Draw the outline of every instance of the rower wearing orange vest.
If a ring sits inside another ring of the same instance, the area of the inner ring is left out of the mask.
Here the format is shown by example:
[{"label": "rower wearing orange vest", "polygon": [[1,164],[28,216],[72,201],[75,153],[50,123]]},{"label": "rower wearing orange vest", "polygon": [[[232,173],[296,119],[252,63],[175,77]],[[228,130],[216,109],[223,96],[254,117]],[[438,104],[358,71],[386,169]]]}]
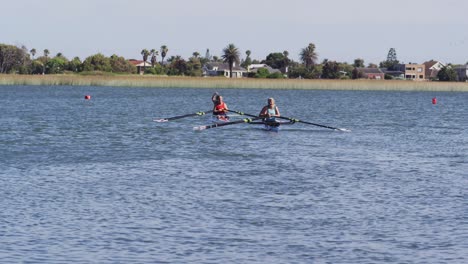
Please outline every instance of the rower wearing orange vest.
[{"label": "rower wearing orange vest", "polygon": [[228,107],[226,103],[224,101],[222,96],[218,95],[215,106],[214,105],[213,111],[213,115],[217,116],[218,119],[224,120],[228,120],[229,118],[227,115],[228,111]]}]

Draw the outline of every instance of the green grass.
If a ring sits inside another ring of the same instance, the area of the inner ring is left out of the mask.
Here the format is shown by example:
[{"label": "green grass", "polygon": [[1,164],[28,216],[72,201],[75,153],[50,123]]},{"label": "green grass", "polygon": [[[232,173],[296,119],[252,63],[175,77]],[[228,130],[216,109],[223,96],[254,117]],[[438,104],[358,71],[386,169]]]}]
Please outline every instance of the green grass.
[{"label": "green grass", "polygon": [[0,85],[38,85],[49,86],[53,85],[70,86],[104,86],[127,87],[145,87],[168,88],[209,88],[213,89],[242,88],[275,89],[299,89],[322,90],[371,90],[394,91],[459,91],[468,92],[468,83],[456,82],[403,81],[398,81],[384,80],[380,81],[374,80],[330,80],[266,79],[230,79],[222,77],[209,77],[205,78],[197,77],[166,77],[148,75],[144,76],[134,75],[78,75],[73,74],[69,75],[0,75]]}]

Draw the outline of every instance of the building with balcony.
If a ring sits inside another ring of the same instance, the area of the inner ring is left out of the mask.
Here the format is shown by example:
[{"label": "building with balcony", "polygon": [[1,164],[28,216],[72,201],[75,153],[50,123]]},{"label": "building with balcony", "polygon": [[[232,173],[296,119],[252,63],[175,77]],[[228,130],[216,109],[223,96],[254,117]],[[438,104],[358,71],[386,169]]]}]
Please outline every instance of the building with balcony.
[{"label": "building with balcony", "polygon": [[413,80],[422,81],[426,79],[425,66],[424,64],[417,64],[412,63],[408,64],[400,64],[396,65],[395,70],[399,71],[404,72],[404,78],[407,80]]}]

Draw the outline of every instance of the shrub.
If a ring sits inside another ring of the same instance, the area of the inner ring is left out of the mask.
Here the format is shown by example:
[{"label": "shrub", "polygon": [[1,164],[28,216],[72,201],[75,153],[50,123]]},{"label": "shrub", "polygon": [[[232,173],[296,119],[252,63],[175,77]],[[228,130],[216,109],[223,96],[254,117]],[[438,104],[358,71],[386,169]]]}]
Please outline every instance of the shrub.
[{"label": "shrub", "polygon": [[279,72],[274,72],[276,73],[269,74],[267,77],[267,78],[272,79],[281,79],[285,78],[283,74]]}]

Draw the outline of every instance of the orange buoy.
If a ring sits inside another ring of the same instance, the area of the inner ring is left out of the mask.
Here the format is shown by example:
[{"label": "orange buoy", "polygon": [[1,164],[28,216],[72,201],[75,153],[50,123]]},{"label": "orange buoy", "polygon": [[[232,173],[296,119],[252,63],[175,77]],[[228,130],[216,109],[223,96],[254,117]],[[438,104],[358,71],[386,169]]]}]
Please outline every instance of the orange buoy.
[{"label": "orange buoy", "polygon": [[437,104],[437,98],[435,97],[433,98],[432,99],[432,104]]},{"label": "orange buoy", "polygon": [[90,100],[91,98],[91,96],[89,95],[85,95],[84,98],[86,100]]}]

